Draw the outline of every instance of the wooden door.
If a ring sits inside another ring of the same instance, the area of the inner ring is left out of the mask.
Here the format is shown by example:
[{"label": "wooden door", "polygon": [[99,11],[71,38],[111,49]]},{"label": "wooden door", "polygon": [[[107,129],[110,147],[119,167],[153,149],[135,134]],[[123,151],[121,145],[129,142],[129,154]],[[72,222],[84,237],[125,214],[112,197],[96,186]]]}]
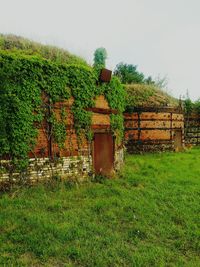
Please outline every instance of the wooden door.
[{"label": "wooden door", "polygon": [[114,167],[114,143],[112,134],[108,133],[95,133],[94,138],[94,154],[93,156],[95,173],[98,174],[107,175],[111,174],[112,171]]},{"label": "wooden door", "polygon": [[182,130],[175,130],[174,133],[174,145],[175,151],[181,151],[183,147],[182,140]]}]

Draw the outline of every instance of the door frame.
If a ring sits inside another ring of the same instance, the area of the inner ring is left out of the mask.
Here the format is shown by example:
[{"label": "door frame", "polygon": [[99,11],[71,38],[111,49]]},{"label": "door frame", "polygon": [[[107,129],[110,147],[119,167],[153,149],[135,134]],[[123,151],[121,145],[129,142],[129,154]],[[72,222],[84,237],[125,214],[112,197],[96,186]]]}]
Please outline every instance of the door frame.
[{"label": "door frame", "polygon": [[[175,128],[174,130],[173,128],[173,135],[174,149],[176,151],[182,151],[184,147],[183,141],[184,139],[183,140],[184,135],[183,137],[184,132],[183,134],[183,129],[179,128]],[[177,132],[181,133],[181,146],[179,147],[175,147],[175,137]]]}]

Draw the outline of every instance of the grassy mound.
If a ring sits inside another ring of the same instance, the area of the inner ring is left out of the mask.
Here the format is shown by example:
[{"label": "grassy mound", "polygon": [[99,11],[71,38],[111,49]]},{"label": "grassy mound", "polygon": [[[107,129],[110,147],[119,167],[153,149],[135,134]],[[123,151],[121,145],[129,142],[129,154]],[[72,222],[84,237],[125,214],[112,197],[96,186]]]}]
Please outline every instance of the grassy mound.
[{"label": "grassy mound", "polygon": [[13,35],[8,35],[0,34],[0,49],[2,50],[13,51],[18,51],[21,53],[28,55],[39,55],[44,58],[58,63],[71,64],[75,64],[88,65],[86,61],[83,59],[77,56],[73,55],[67,51],[63,49],[52,46],[47,45],[43,45],[25,38]]},{"label": "grassy mound", "polygon": [[156,86],[155,85],[137,84],[131,84],[129,85],[124,85],[126,86],[127,96],[127,105],[128,107],[132,106],[137,107],[143,106],[144,107],[152,107],[173,106],[177,106],[178,104],[178,100],[168,94]]}]

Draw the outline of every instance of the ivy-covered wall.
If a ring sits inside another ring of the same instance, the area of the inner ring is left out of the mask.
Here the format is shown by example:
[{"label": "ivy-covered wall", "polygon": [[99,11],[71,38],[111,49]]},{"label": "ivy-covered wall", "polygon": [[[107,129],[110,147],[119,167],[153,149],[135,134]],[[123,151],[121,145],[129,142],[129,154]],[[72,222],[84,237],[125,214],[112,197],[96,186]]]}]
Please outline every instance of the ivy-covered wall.
[{"label": "ivy-covered wall", "polygon": [[[117,114],[110,113],[111,128],[119,144],[123,136],[123,113],[125,105],[125,90],[117,78],[113,77],[110,83],[106,84],[99,83],[97,74],[91,67],[76,65],[63,65],[57,64],[36,56],[27,56],[17,53],[0,51],[0,151],[0,159],[4,159],[11,160],[10,171],[18,170],[22,171],[26,169],[28,165],[30,154],[34,156],[34,150],[38,139],[38,135],[42,130],[46,138],[48,147],[48,157],[54,157],[50,147],[56,147],[56,151],[62,151],[66,144],[66,131],[72,131],[76,136],[80,147],[82,142],[89,142],[93,139],[92,122],[92,112],[90,108],[94,107],[96,96],[103,95],[108,102],[110,109],[117,109]],[[73,129],[69,128],[68,119],[71,111],[73,118]],[[68,113],[68,109],[63,105],[72,98],[73,102]],[[56,112],[56,105],[60,106]]]}]

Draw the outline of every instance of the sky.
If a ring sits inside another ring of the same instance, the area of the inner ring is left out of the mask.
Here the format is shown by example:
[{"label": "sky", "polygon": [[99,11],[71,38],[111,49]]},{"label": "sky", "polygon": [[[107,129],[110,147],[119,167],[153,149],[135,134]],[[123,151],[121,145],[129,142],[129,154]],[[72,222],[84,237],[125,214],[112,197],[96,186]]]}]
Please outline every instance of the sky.
[{"label": "sky", "polygon": [[107,68],[114,70],[115,66],[120,62],[137,65],[139,71],[143,72],[146,77],[150,75],[154,78],[161,77],[167,77],[168,83],[168,87],[167,91],[176,97],[185,96],[188,89],[190,99],[197,100],[200,96],[199,73],[200,51],[200,0],[103,0],[99,1],[95,0],[0,0],[0,33],[10,33],[22,36],[46,44],[56,45],[84,58],[90,63],[93,64],[93,54],[96,48],[101,47],[106,48],[108,55],[107,64]]}]

